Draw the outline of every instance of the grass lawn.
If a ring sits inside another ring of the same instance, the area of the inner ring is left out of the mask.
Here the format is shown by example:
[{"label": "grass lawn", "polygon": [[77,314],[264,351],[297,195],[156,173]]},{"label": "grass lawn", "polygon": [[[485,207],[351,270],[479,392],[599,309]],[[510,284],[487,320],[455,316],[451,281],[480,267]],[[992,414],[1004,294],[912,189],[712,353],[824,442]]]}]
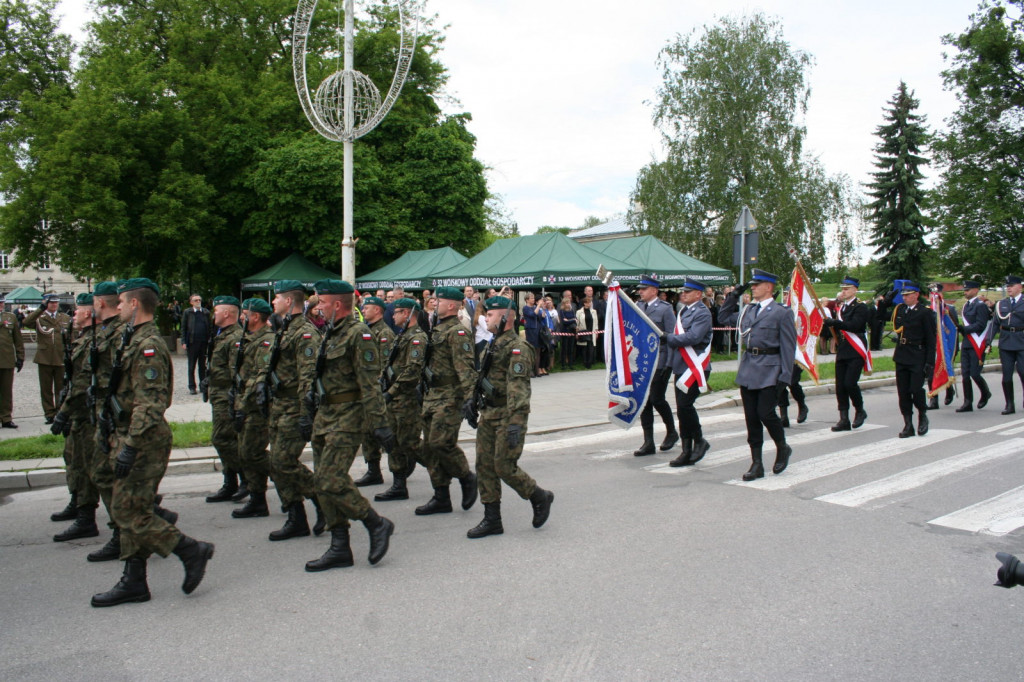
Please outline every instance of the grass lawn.
[{"label": "grass lawn", "polygon": [[[6,461],[39,458],[53,458],[62,457],[64,448],[64,437],[48,434],[39,436],[16,438],[0,441],[0,460]],[[173,448],[182,448],[206,446],[210,445],[212,422],[201,422],[170,423],[173,436]]]}]

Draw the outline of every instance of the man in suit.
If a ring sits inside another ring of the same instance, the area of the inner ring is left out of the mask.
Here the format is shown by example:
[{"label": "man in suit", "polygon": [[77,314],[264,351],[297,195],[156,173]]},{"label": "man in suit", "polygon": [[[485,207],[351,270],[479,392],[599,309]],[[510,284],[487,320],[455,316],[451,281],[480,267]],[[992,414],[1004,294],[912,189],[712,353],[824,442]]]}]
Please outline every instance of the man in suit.
[{"label": "man in suit", "polygon": [[[900,412],[904,419],[904,428],[899,434],[900,438],[912,437],[915,433],[913,423],[913,411],[916,406],[918,413],[917,435],[923,436],[928,432],[929,424],[926,412],[927,408],[925,380],[932,376],[936,354],[936,316],[930,308],[919,302],[920,285],[904,279],[900,293],[904,301],[896,305],[892,315],[893,332],[897,334],[897,344],[893,357],[896,368],[896,378]],[[884,312],[894,305],[895,289],[879,305],[879,310]]]},{"label": "man in suit", "polygon": [[56,294],[46,294],[43,298],[43,304],[25,318],[23,327],[36,330],[37,336],[37,348],[33,361],[38,367],[41,398],[46,424],[52,424],[59,407],[57,399],[63,389],[65,340],[64,336],[70,332],[71,318],[67,314],[58,312],[59,298]]},{"label": "man in suit", "polygon": [[194,294],[190,299],[191,306],[183,314],[181,335],[182,341],[182,348],[187,351],[188,361],[188,386],[190,394],[197,394],[195,374],[198,365],[199,383],[203,382],[207,375],[206,358],[206,353],[213,327],[212,317],[209,310],[203,307],[201,296]]},{"label": "man in suit", "polygon": [[1022,280],[1020,276],[1006,276],[1005,286],[1007,297],[997,303],[994,310],[996,331],[999,337],[999,355],[1002,368],[1002,384],[1006,405],[1001,414],[1006,415],[1015,413],[1015,405],[1013,389],[1013,375],[1015,370],[1024,385],[1024,297],[1022,297]]},{"label": "man in suit", "polygon": [[737,301],[747,286],[741,286],[729,295],[720,313],[721,322],[726,326],[738,326],[745,346],[735,381],[740,386],[752,462],[750,469],[742,477],[745,482],[763,478],[762,449],[765,428],[776,445],[776,458],[772,471],[780,475],[787,467],[793,449],[786,443],[784,429],[776,409],[780,390],[791,382],[796,348],[796,331],[791,309],[772,300],[778,279],[776,275],[754,268],[749,286],[752,303],[739,314]]},{"label": "man in suit", "polygon": [[[861,391],[858,383],[869,353],[865,332],[870,316],[868,306],[857,299],[859,280],[848,275],[842,282],[836,301],[835,316],[824,320],[824,324],[832,329],[837,338],[837,347],[835,365],[835,384],[840,420],[832,427],[832,431],[844,431],[862,426],[866,418]],[[855,411],[852,423],[848,417],[851,401]]]},{"label": "man in suit", "polygon": [[679,432],[683,440],[682,453],[669,464],[674,467],[693,465],[701,459],[711,446],[703,435],[698,413],[694,404],[701,392],[702,385],[706,386],[706,379],[711,370],[710,363],[704,368],[702,354],[709,350],[712,337],[712,316],[702,299],[704,284],[687,277],[680,293],[680,308],[673,330],[666,335],[666,349],[674,379],[676,410],[679,422]]},{"label": "man in suit", "polygon": [[[644,441],[640,448],[634,452],[634,457],[655,454],[654,437],[654,410],[658,411],[666,427],[666,436],[660,447],[661,451],[668,451],[678,442],[679,436],[674,423],[671,407],[665,398],[665,394],[672,370],[668,363],[668,354],[663,347],[650,387],[648,400],[641,414],[641,424],[644,436]],[[637,287],[640,296],[639,307],[656,326],[665,334],[675,329],[675,314],[671,305],[659,298],[660,283],[655,275],[642,275],[640,283]]]},{"label": "man in suit", "polygon": [[964,294],[966,301],[961,310],[962,323],[958,329],[963,339],[960,352],[960,361],[964,400],[962,405],[955,412],[973,412],[973,384],[977,384],[980,394],[978,409],[985,407],[991,397],[991,392],[982,374],[982,365],[987,343],[987,334],[991,312],[985,302],[978,298],[980,283],[973,280],[963,280]]}]

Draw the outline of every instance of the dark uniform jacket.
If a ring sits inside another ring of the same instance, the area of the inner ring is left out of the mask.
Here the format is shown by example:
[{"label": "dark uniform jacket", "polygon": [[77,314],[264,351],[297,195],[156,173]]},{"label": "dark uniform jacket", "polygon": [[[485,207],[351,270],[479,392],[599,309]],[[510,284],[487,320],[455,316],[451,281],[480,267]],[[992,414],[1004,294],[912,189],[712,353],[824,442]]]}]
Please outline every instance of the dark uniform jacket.
[{"label": "dark uniform jacket", "polygon": [[[712,338],[712,313],[703,303],[698,301],[680,312],[680,325],[684,333],[674,334],[674,323],[668,332],[665,350],[669,356],[668,361],[674,374],[681,375],[687,370],[688,366],[682,356],[680,349],[687,346],[692,347],[697,354],[703,353]],[[706,372],[710,374],[710,364]]]},{"label": "dark uniform jacket", "polygon": [[33,361],[36,364],[52,366],[63,366],[64,343],[61,332],[66,332],[70,327],[72,320],[67,314],[59,312],[53,317],[46,311],[44,306],[40,306],[25,318],[23,327],[36,329],[37,337],[37,348]]},{"label": "dark uniform jacket", "polygon": [[1024,294],[1020,294],[1016,303],[1010,298],[1005,298],[997,302],[994,311],[996,319],[996,333],[999,337],[999,350],[1014,351],[1024,351]]},{"label": "dark uniform jacket", "polygon": [[[917,305],[912,309],[904,303],[896,305],[891,316],[893,332],[897,334],[897,345],[892,358],[896,364],[913,365],[932,365],[936,358],[936,342],[937,324],[935,312],[918,300]],[[880,305],[880,310],[887,311],[890,304],[884,301]]]},{"label": "dark uniform jacket", "polygon": [[854,298],[853,301],[844,305],[837,305],[835,322],[829,326],[836,331],[837,339],[837,344],[836,358],[840,360],[849,360],[862,357],[854,347],[846,339],[842,331],[848,332],[857,336],[864,344],[865,349],[869,348],[865,333],[866,327],[870,320],[871,312],[866,304]]},{"label": "dark uniform jacket", "polygon": [[962,352],[974,352],[970,340],[966,337],[970,334],[981,334],[985,331],[992,316],[992,312],[986,303],[976,297],[965,303],[961,310],[961,315],[963,320],[964,334],[962,344]]},{"label": "dark uniform jacket", "polygon": [[755,310],[761,305],[755,302],[743,309],[742,316],[738,311],[726,312],[729,308],[723,304],[721,323],[725,326],[738,326],[743,339],[744,349],[735,381],[738,385],[750,389],[761,389],[775,386],[781,382],[791,384],[796,350],[796,332],[792,309],[773,301],[768,301],[760,311]]}]

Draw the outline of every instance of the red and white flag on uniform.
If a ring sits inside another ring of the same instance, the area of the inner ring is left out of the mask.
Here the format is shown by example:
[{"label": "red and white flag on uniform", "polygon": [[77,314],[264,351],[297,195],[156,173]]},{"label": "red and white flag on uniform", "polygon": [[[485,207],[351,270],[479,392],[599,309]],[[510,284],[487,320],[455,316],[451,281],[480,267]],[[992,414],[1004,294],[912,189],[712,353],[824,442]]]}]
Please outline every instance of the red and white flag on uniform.
[{"label": "red and white flag on uniform", "polygon": [[793,312],[797,335],[796,354],[795,361],[809,373],[817,384],[820,380],[817,363],[817,345],[823,326],[823,322],[828,312],[822,307],[799,260],[792,274],[790,289],[785,302]]}]

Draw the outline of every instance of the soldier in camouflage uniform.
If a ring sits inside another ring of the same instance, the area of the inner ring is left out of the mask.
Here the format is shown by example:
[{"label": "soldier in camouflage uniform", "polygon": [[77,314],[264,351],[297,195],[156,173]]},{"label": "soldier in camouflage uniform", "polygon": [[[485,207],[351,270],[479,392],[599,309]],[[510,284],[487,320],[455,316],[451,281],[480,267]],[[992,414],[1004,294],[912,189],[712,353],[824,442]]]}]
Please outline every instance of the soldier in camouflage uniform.
[{"label": "soldier in camouflage uniform", "polygon": [[20,372],[23,366],[25,354],[21,326],[16,315],[12,312],[2,311],[0,315],[0,358],[0,427],[15,429],[19,427],[12,420],[13,404],[13,384],[15,371]]},{"label": "soldier in camouflage uniform", "polygon": [[314,375],[315,383],[303,400],[307,415],[316,410],[313,432],[316,489],[331,532],[331,546],[321,557],[306,564],[305,569],[311,572],[354,565],[349,536],[349,520],[361,520],[369,533],[370,547],[368,559],[370,564],[377,564],[386,554],[394,527],[393,523],[377,514],[353,483],[349,472],[368,423],[384,450],[393,451],[395,438],[387,423],[384,403],[378,382],[378,346],[368,328],[352,316],[354,288],[348,283],[340,280],[323,280],[316,283],[316,292],[320,299],[320,308],[328,322],[323,341],[318,350]]},{"label": "soldier in camouflage uniform", "polygon": [[419,388],[422,376],[428,339],[418,323],[419,304],[413,299],[403,298],[394,303],[394,321],[401,332],[396,342],[389,380],[390,385],[383,396],[388,407],[389,424],[396,435],[396,447],[389,453],[389,467],[394,479],[391,488],[375,496],[375,501],[405,500],[409,498],[406,481],[417,461],[421,461],[421,441],[422,421]]},{"label": "soldier in camouflage uniform", "polygon": [[109,441],[112,466],[115,478],[111,511],[121,533],[121,558],[126,562],[123,577],[110,591],[92,596],[92,606],[103,607],[129,602],[149,601],[150,597],[146,576],[146,561],[154,551],[164,557],[173,552],[181,559],[186,573],[182,588],[187,595],[202,581],[207,563],[214,553],[214,545],[186,537],[173,525],[154,513],[156,491],[167,467],[171,448],[171,431],[163,414],[172,401],[173,377],[170,354],[152,318],[160,297],[158,287],[148,279],[136,277],[119,286],[119,313],[123,321],[134,327],[120,358],[122,370],[120,380],[110,387],[113,396],[107,400],[107,413],[114,420],[115,430]]},{"label": "soldier in camouflage uniform", "polygon": [[87,467],[90,449],[94,447],[95,430],[87,398],[91,375],[86,371],[91,339],[95,338],[93,327],[94,319],[93,296],[90,292],[77,295],[73,326],[76,337],[72,342],[71,348],[73,369],[69,389],[50,428],[52,435],[65,435],[64,455],[68,485],[77,504],[76,520],[68,528],[54,536],[54,543],[88,537],[96,537],[99,533],[95,518],[99,502],[99,492],[89,477]]},{"label": "soldier in camouflage uniform", "polygon": [[282,280],[275,283],[275,297],[272,302],[275,315],[280,321],[282,331],[275,332],[275,343],[279,344],[279,359],[271,377],[267,366],[257,378],[257,399],[261,401],[272,395],[269,411],[271,477],[288,518],[282,528],[270,533],[269,540],[274,541],[309,535],[310,531],[303,499],[312,499],[317,510],[316,535],[321,534],[323,526],[322,512],[314,496],[313,474],[299,459],[309,438],[303,434],[299,423],[302,417],[302,397],[311,388],[319,337],[317,329],[304,315],[305,294],[302,283],[295,280]]},{"label": "soldier in camouflage uniform", "polygon": [[202,392],[208,396],[212,411],[212,427],[211,440],[221,461],[224,481],[221,488],[213,494],[206,497],[206,502],[212,503],[232,500],[239,489],[238,475],[242,470],[239,453],[238,436],[234,428],[233,409],[231,392],[234,369],[234,361],[239,340],[242,336],[242,330],[238,323],[240,303],[234,296],[218,296],[213,299],[213,323],[216,329],[211,344],[209,367],[201,383]]},{"label": "soldier in camouflage uniform", "polygon": [[[532,347],[514,332],[515,313],[511,299],[499,296],[486,299],[485,306],[488,328],[496,336],[489,351],[492,355],[483,388],[476,443],[477,460],[476,465],[481,499],[485,509],[484,519],[466,534],[470,539],[503,533],[500,509],[501,481],[505,482],[523,498],[531,502],[533,509],[532,527],[539,528],[547,521],[554,494],[542,488],[517,464],[523,449],[530,409],[531,390],[530,379],[534,360]],[[472,413],[472,399],[463,406],[463,413]]]},{"label": "soldier in camouflage uniform", "polygon": [[[363,302],[362,318],[365,323],[370,329],[378,348],[378,358],[380,365],[380,370],[383,371],[385,362],[389,355],[395,334],[388,325],[384,322],[383,315],[386,304],[383,300],[377,297],[366,297]],[[384,483],[381,468],[381,450],[371,431],[367,431],[364,435],[362,446],[363,455],[367,466],[367,471],[363,476],[355,481],[355,485],[360,487]]]},{"label": "soldier in camouflage uniform", "polygon": [[274,335],[268,323],[273,311],[268,302],[258,298],[250,298],[242,303],[248,334],[242,346],[236,347],[235,352],[241,351],[243,355],[239,378],[242,384],[242,392],[234,399],[235,430],[239,431],[239,446],[243,474],[248,486],[249,496],[245,506],[232,512],[233,518],[252,518],[270,516],[266,498],[267,484],[270,471],[268,447],[270,440],[270,434],[267,418],[257,401],[257,378],[266,368]]}]

